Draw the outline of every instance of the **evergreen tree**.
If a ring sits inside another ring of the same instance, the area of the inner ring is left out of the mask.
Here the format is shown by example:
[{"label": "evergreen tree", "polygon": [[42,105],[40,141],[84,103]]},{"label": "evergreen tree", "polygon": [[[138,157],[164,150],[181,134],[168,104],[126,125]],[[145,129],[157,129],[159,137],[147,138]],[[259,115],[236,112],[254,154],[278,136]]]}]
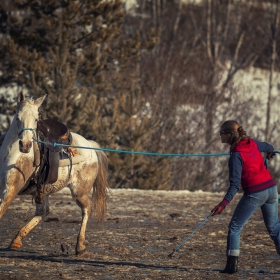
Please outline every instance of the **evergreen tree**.
[{"label": "evergreen tree", "polygon": [[131,41],[116,41],[120,35],[125,13],[122,0],[103,1],[97,0],[78,1],[64,0],[60,1],[52,0],[25,0],[21,1],[14,0],[10,1],[1,1],[0,8],[1,17],[0,22],[0,36],[1,86],[13,83],[26,87],[31,96],[39,96],[48,93],[46,112],[48,117],[59,119],[76,131],[80,126],[74,119],[83,114],[83,109],[92,93],[101,96],[108,87],[104,78],[107,71],[112,71],[118,61],[119,68],[126,61],[122,59],[124,51],[126,56],[135,55],[128,50],[133,48]]},{"label": "evergreen tree", "polygon": [[[156,42],[157,33],[153,30],[147,32],[145,38],[138,32],[134,31],[128,34],[121,34],[125,14],[121,0],[103,1],[72,1],[68,0],[60,1],[45,0],[39,1],[13,1],[3,1],[0,5],[0,35],[0,53],[2,73],[0,77],[2,85],[9,85],[13,83],[26,88],[31,95],[36,96],[48,94],[47,103],[44,107],[46,117],[58,119],[63,122],[72,130],[97,141],[104,147],[120,149],[139,150],[147,146],[149,132],[160,120],[148,115],[152,111],[145,109],[145,103],[138,82],[134,89],[131,85],[137,78],[127,75],[128,79],[123,79],[126,69],[138,60],[143,49],[152,49]],[[157,182],[156,167],[148,164],[151,159],[129,155],[125,156],[121,154],[109,154],[112,187],[140,187],[157,189],[161,182]],[[134,124],[135,117],[140,118]]]},{"label": "evergreen tree", "polygon": [[[141,85],[138,80],[137,65],[135,67],[131,67],[121,70],[112,80],[112,87],[114,87],[116,92],[114,96],[102,98],[98,101],[90,102],[87,104],[95,104],[94,109],[89,105],[85,107],[86,115],[90,118],[84,124],[82,130],[86,132],[91,138],[97,141],[104,147],[109,147],[116,150],[135,151],[139,152],[144,151],[151,151],[153,139],[153,132],[160,123],[161,119],[158,113],[159,107],[149,103],[147,99],[143,96]],[[118,188],[163,189],[169,189],[171,171],[170,158],[162,157],[144,156],[140,154],[120,153],[112,152],[108,154],[111,173],[112,175],[110,179],[111,185]],[[102,107],[101,114],[96,111],[97,104]],[[153,152],[165,152],[167,151],[157,150]],[[121,81],[118,77],[122,77]],[[91,119],[95,119],[92,123]]]}]

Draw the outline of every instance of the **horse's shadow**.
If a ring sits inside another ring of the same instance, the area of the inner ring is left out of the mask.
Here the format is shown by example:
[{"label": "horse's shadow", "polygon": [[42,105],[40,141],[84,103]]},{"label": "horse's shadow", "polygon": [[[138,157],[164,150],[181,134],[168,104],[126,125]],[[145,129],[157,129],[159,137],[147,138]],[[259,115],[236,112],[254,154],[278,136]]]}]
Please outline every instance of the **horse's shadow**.
[{"label": "horse's shadow", "polygon": [[[101,268],[105,268],[109,266],[120,266],[135,267],[139,269],[150,269],[164,271],[180,271],[184,272],[191,271],[197,271],[211,273],[215,273],[219,272],[219,269],[199,268],[190,267],[168,266],[155,265],[149,264],[145,264],[140,262],[122,261],[97,261],[85,259],[81,257],[73,257],[73,255],[57,254],[52,254],[44,256],[32,255],[37,253],[33,251],[26,251],[22,250],[18,251],[13,251],[6,249],[0,248],[0,258],[3,257],[10,259],[41,261],[55,263],[64,263],[70,265],[79,265],[79,264],[92,266]],[[243,270],[241,271],[239,270],[237,274],[251,274],[252,271]],[[271,275],[278,275],[279,277],[280,272],[267,272],[262,275],[266,275],[268,273]],[[18,255],[22,253],[25,255]],[[256,272],[252,273],[260,274]]]},{"label": "horse's shadow", "polygon": [[18,251],[13,251],[6,249],[0,248],[0,258],[3,257],[10,259],[41,261],[56,263],[60,263],[62,262],[69,265],[74,264],[80,264],[93,266],[98,267],[105,267],[114,265],[115,266],[124,266],[140,268],[152,269],[165,271],[170,270],[189,271],[189,268],[174,266],[166,266],[146,264],[140,262],[120,261],[102,261],[83,259],[82,256],[80,257],[73,258],[73,255],[57,254],[53,254],[44,256],[32,255],[37,252],[31,251],[26,251],[22,250]]}]

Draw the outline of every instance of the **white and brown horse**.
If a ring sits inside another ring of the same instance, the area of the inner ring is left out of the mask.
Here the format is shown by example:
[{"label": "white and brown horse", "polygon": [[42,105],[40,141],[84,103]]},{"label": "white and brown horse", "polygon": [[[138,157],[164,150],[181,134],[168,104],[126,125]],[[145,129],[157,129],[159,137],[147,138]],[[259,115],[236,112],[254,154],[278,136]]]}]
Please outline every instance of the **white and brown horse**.
[{"label": "white and brown horse", "polygon": [[[87,140],[78,134],[72,133],[73,142],[80,147],[89,147],[86,149],[78,149],[79,153],[84,159],[71,167],[71,173],[69,166],[61,166],[58,170],[58,178],[56,182],[52,184],[46,184],[44,187],[46,196],[42,204],[36,204],[35,216],[20,230],[9,246],[10,249],[14,250],[19,249],[22,245],[22,240],[43,218],[49,214],[48,196],[66,187],[70,189],[73,198],[82,211],[82,218],[81,225],[77,240],[76,249],[76,254],[82,254],[85,250],[85,235],[88,219],[92,210],[98,220],[102,220],[106,210],[108,183],[107,179],[108,165],[107,158],[104,152],[92,149],[90,147],[98,147],[98,143]],[[39,118],[39,108],[42,104],[46,96],[44,96],[35,100],[26,98],[21,91],[18,96],[17,111],[9,129],[6,134],[0,150],[0,218],[2,217],[16,195],[21,194],[28,194],[33,195],[37,192],[37,187],[30,188],[30,179],[34,177],[38,169],[35,164],[36,160],[36,143],[34,139]]]}]

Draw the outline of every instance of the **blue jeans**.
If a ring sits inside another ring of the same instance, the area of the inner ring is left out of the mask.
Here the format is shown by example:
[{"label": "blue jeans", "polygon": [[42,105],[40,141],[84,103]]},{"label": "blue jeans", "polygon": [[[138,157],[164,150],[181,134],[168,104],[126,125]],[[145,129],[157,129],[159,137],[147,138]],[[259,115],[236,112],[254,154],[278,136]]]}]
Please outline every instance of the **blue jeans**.
[{"label": "blue jeans", "polygon": [[231,220],[229,224],[228,230],[227,245],[227,256],[239,256],[240,252],[240,234],[244,226],[251,216],[260,208],[262,212],[263,218],[268,232],[271,238],[274,242],[277,253],[280,254],[280,226],[278,218],[278,193],[277,188],[278,187],[274,186],[270,188],[260,192],[248,195],[243,195],[241,199],[237,205]]}]

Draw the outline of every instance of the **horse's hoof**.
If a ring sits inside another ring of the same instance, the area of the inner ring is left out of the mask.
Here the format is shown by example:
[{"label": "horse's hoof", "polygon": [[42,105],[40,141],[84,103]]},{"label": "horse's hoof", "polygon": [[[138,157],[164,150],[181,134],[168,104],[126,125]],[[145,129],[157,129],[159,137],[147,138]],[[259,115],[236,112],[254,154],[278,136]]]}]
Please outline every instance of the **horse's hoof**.
[{"label": "horse's hoof", "polygon": [[22,244],[16,243],[14,242],[10,244],[9,249],[12,250],[19,250],[17,249],[21,248]]}]

